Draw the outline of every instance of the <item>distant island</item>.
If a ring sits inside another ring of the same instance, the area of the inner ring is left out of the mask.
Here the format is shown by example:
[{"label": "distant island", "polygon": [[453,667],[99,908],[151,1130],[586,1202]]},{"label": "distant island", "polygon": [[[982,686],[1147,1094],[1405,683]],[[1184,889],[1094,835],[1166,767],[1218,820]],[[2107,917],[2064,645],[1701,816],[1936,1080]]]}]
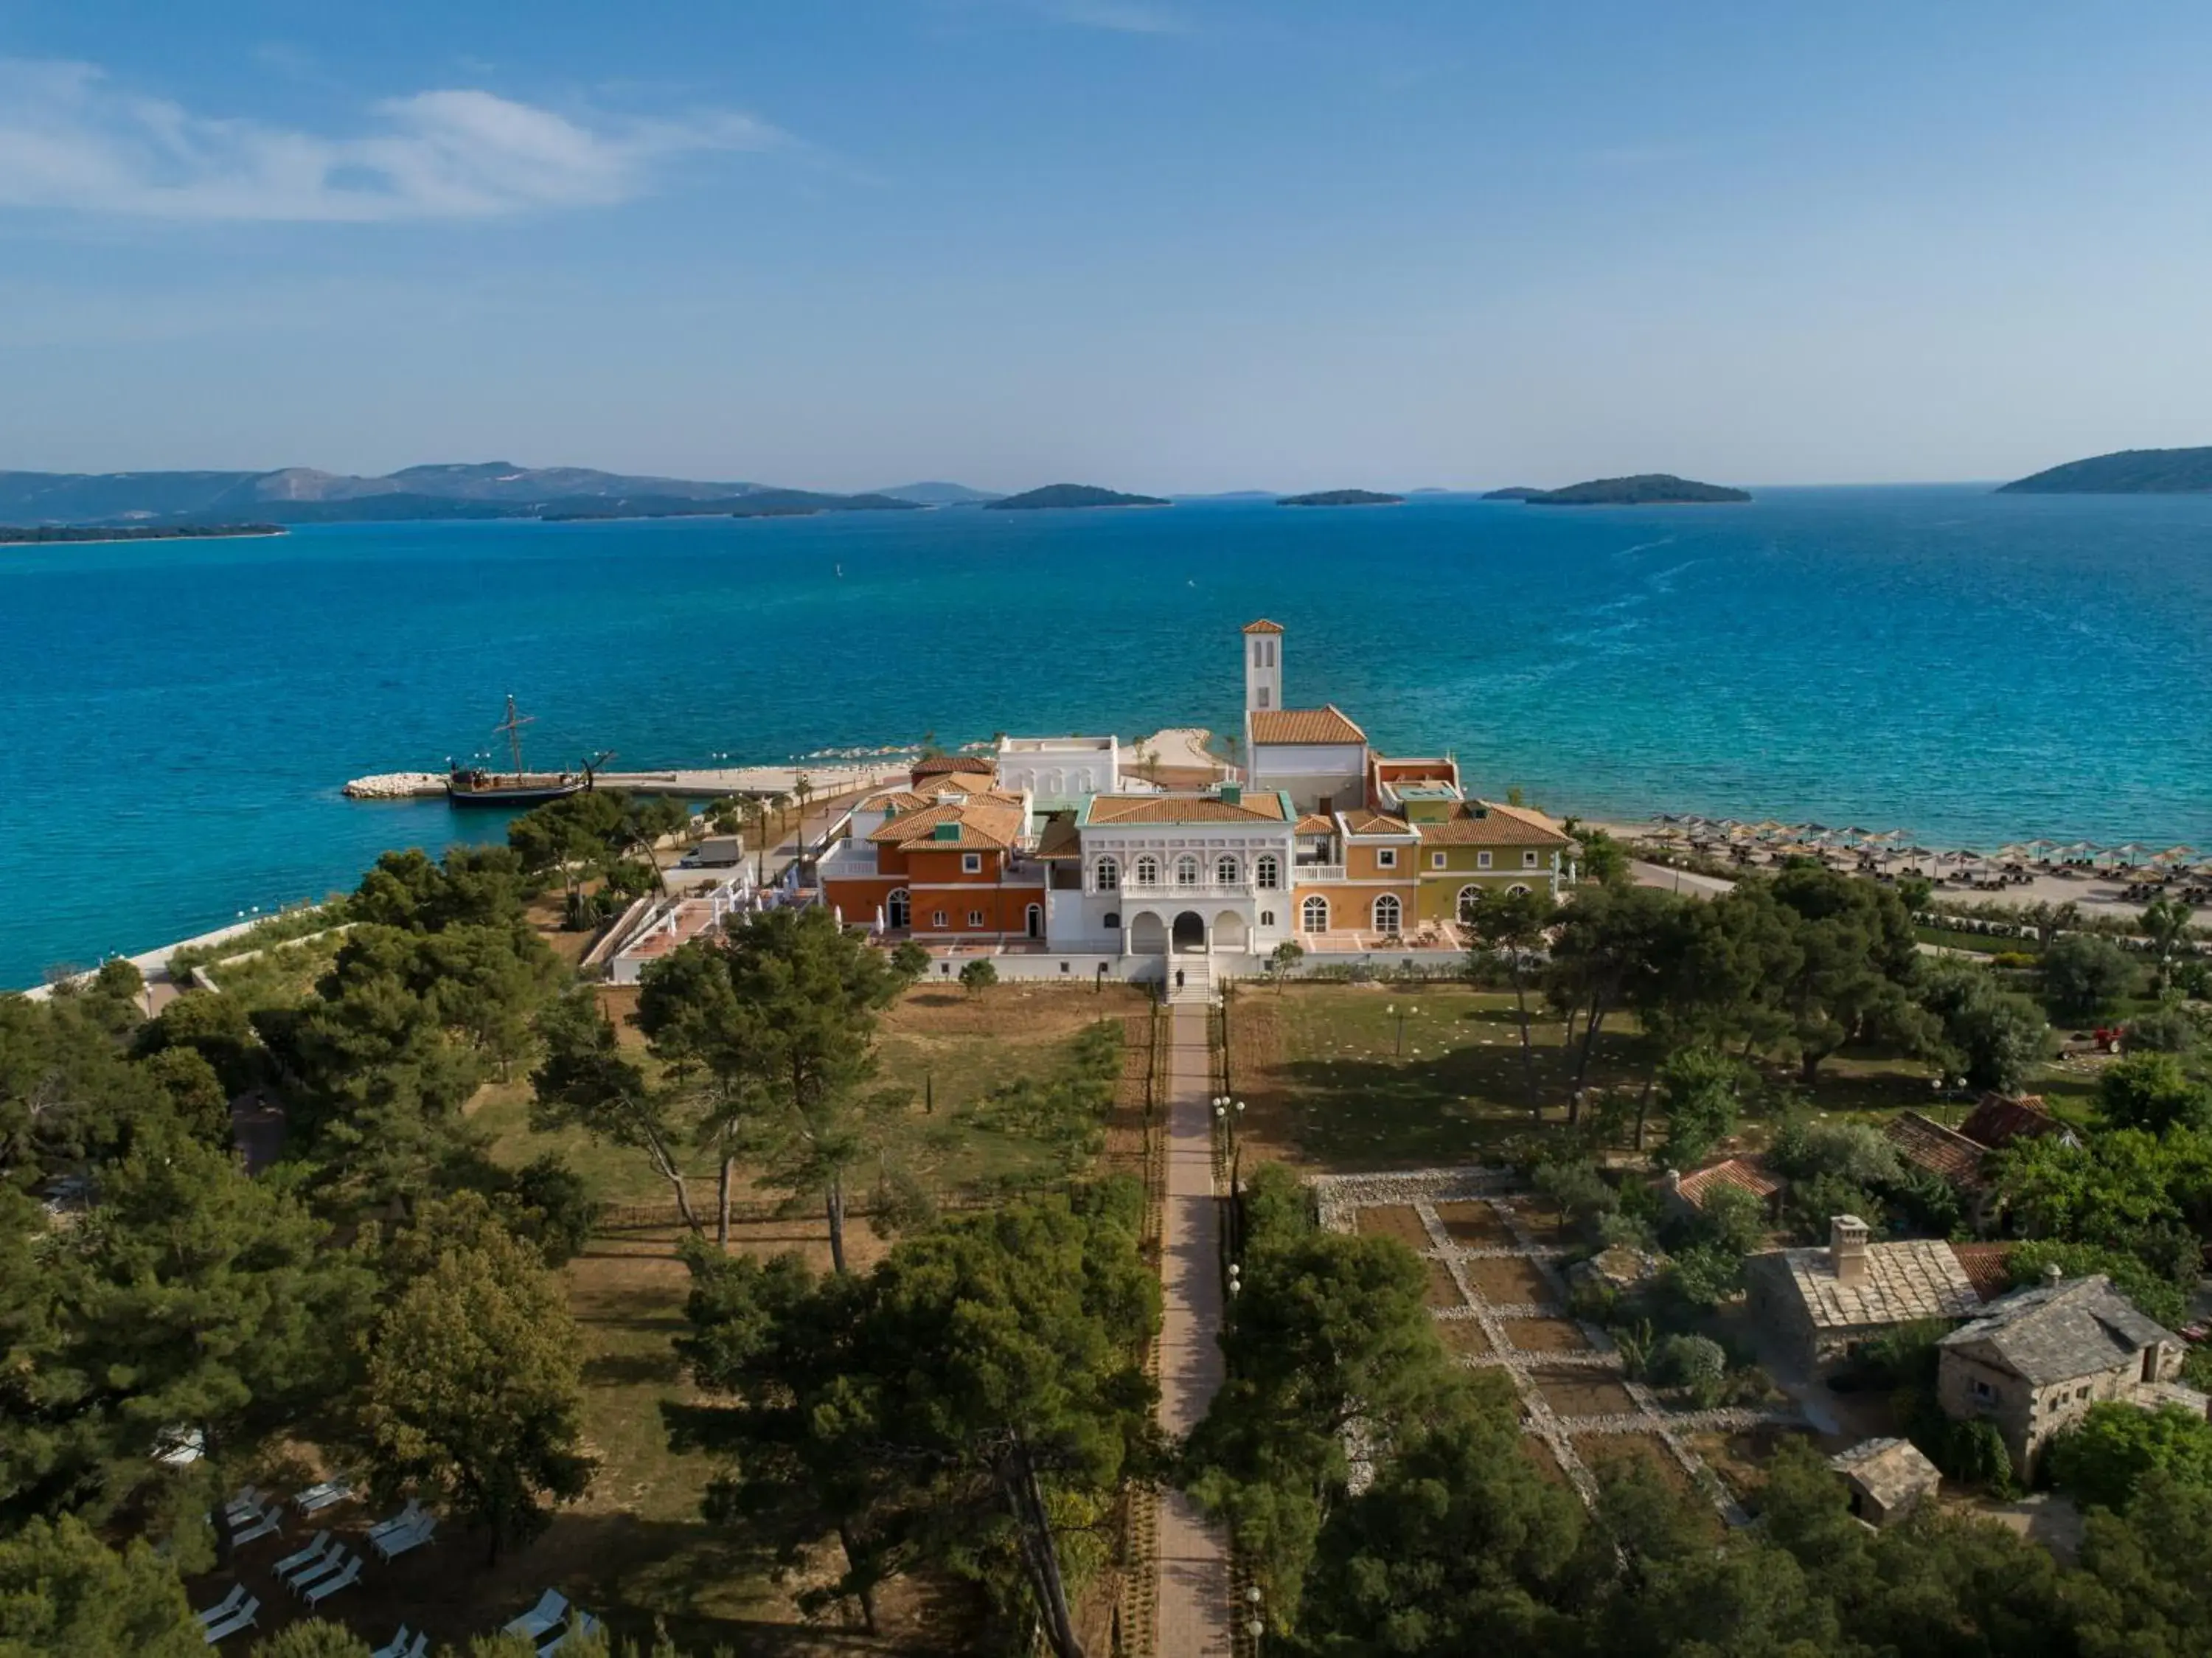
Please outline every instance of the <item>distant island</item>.
[{"label": "distant island", "polygon": [[1541,497],[1548,491],[1528,486],[1510,486],[1485,492],[1479,497],[1483,500],[1526,501]]},{"label": "distant island", "polygon": [[2061,465],[2000,486],[1998,493],[2080,493],[2108,494],[2212,492],[2212,448],[2125,450]]},{"label": "distant island", "polygon": [[0,544],[21,545],[91,543],[283,535],[286,528],[276,524],[236,523],[219,525],[133,526],[0,526]]},{"label": "distant island", "polygon": [[1404,497],[1357,489],[1340,489],[1283,497],[1277,502],[1278,505],[1291,507],[1372,506],[1403,504]]},{"label": "distant island", "polygon": [[1643,474],[1628,477],[1593,480],[1552,491],[1531,492],[1521,497],[1529,504],[1553,506],[1737,503],[1753,499],[1747,491],[1685,479],[1671,474]]},{"label": "distant island", "polygon": [[1053,485],[985,503],[983,509],[1091,509],[1116,507],[1164,507],[1171,503],[1164,499],[1140,495],[1124,493],[1095,486],[1064,483]]},{"label": "distant island", "polygon": [[998,495],[954,482],[940,480],[927,480],[865,492],[870,494],[888,497],[928,507],[982,505],[1000,498]]}]

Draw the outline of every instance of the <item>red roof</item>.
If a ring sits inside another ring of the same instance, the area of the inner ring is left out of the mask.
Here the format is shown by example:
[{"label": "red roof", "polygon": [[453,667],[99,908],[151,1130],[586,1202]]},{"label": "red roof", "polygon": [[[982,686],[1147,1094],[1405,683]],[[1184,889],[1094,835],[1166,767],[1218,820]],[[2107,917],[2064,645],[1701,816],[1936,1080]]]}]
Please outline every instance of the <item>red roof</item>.
[{"label": "red roof", "polygon": [[1972,1138],[1915,1112],[1906,1111],[1892,1119],[1884,1128],[1884,1136],[1905,1160],[1959,1186],[1978,1185],[1987,1148]]},{"label": "red roof", "polygon": [[2013,1286],[2008,1262],[2014,1245],[2000,1242],[1953,1243],[1950,1247],[1972,1288],[1985,1302],[1994,1301],[2008,1293]]},{"label": "red roof", "polygon": [[1733,1156],[1680,1177],[1676,1193],[1692,1206],[1702,1209],[1708,1194],[1717,1186],[1726,1186],[1746,1191],[1765,1201],[1781,1190],[1783,1183],[1756,1160]]},{"label": "red roof", "polygon": [[1260,619],[1244,626],[1240,631],[1247,635],[1262,633],[1281,634],[1285,631],[1281,625],[1266,619]]},{"label": "red roof", "polygon": [[908,774],[916,783],[927,777],[945,775],[971,773],[988,776],[995,773],[993,762],[980,757],[955,755],[931,757],[917,760]]},{"label": "red roof", "polygon": [[1984,1148],[1999,1149],[2022,1137],[2035,1137],[2067,1132],[2066,1125],[2045,1110],[2042,1095],[2008,1096],[1987,1093],[1960,1127],[1959,1133]]}]

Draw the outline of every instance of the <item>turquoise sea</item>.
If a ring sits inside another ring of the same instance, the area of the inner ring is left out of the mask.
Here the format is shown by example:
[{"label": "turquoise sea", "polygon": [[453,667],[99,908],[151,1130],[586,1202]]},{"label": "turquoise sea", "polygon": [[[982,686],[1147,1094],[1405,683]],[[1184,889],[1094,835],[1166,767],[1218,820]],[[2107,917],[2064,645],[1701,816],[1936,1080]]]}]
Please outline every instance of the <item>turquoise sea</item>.
[{"label": "turquoise sea", "polygon": [[1929,843],[1984,844],[2031,836],[2212,844],[2212,497],[2009,497],[1966,487],[1765,490],[1750,506],[1566,510],[1431,497],[1389,509],[1292,509],[1229,502],[1127,512],[850,514],[804,520],[343,526],[277,539],[0,550],[0,984],[33,984],[48,965],[137,950],[350,881],[380,848],[500,831],[432,802],[357,805],[337,791],[353,775],[424,767],[482,749],[508,691],[533,713],[532,760],[551,765],[611,747],[629,765],[776,760],[829,747],[1198,722],[1233,729],[1242,692],[1235,628],[1259,614],[1283,622],[1290,698],[1340,703],[1389,749],[1456,752],[1474,785],[1587,814],[1678,810],[1910,828]]}]

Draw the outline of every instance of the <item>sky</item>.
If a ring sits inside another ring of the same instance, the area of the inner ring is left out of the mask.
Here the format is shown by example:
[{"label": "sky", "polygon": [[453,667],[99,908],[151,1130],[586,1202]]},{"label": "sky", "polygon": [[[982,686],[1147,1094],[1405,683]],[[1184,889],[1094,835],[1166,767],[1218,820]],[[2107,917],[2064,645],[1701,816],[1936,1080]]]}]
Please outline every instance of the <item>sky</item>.
[{"label": "sky", "polygon": [[225,0],[222,5],[0,1],[0,468],[91,471],[303,466],[374,473],[423,461],[498,460],[847,490],[942,478],[1005,491],[1063,479],[1150,491],[1536,484],[1650,470],[1746,484],[1996,479],[2118,448],[2212,443],[2212,104],[2203,94],[2212,14],[2203,3],[1627,4],[1420,0],[823,0],[616,7],[574,0]]}]

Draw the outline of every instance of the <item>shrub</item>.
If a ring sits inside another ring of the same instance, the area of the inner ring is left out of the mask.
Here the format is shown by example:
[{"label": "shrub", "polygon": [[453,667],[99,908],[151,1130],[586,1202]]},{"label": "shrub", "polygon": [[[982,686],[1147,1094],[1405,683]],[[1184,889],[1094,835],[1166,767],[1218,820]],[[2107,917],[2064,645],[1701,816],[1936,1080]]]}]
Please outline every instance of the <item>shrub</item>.
[{"label": "shrub", "polygon": [[2212,1423],[2171,1404],[2149,1411],[2115,1401],[2094,1405],[2081,1422],[2060,1436],[2051,1447],[2047,1464],[2054,1484],[2082,1501],[2119,1510],[2125,1508],[2142,1478],[2154,1469],[2164,1471],[2181,1485],[2212,1488]]},{"label": "shrub", "polygon": [[2033,952],[2008,950],[1993,953],[1990,958],[1990,966],[2001,970],[2031,970],[2038,966],[2039,957]]},{"label": "shrub", "polygon": [[2130,1021],[2125,1027],[2125,1045],[2130,1052],[2152,1051],[2188,1058],[2203,1044],[2205,1033],[2202,1021],[2185,1007],[2166,1003]]},{"label": "shrub", "polygon": [[999,977],[995,966],[988,960],[977,959],[963,965],[957,976],[962,988],[971,995],[976,995],[997,984]]},{"label": "shrub", "polygon": [[1727,1354],[1717,1342],[1698,1334],[1675,1334],[1661,1340],[1652,1350],[1648,1366],[1650,1380],[1658,1386],[1683,1389],[1700,1408],[1710,1408],[1719,1401],[1726,1383],[1728,1367]]},{"label": "shrub", "polygon": [[2010,1453],[1996,1423],[1978,1418],[1966,1421],[1947,1420],[1933,1447],[1922,1445],[1943,1475],[1963,1483],[1984,1487],[1994,1495],[2010,1497],[2017,1490]]}]

